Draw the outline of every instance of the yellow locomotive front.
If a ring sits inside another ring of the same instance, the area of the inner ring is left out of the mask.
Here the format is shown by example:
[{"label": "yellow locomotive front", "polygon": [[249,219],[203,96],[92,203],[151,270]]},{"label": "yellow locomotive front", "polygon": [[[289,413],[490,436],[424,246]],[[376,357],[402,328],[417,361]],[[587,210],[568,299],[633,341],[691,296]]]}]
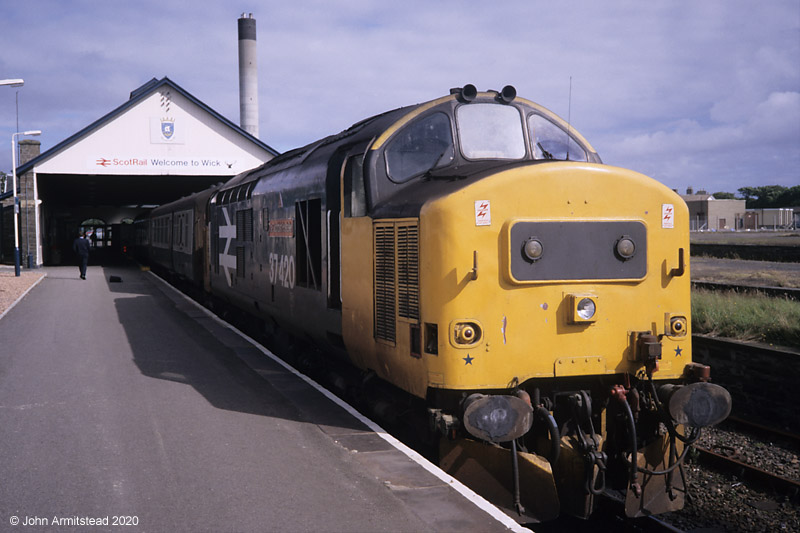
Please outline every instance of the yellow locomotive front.
[{"label": "yellow locomotive front", "polygon": [[[524,383],[533,378],[638,373],[649,365],[659,378],[679,378],[691,359],[687,207],[676,194],[651,179],[623,169],[594,164],[555,162],[522,166],[493,174],[458,192],[427,204],[421,214],[421,278],[423,319],[446,328],[438,357],[429,361],[430,384],[448,389],[501,389]],[[648,359],[639,346],[642,340],[660,343],[661,356]]]},{"label": "yellow locomotive front", "polygon": [[[492,498],[499,487],[510,492],[517,510],[543,520],[562,513],[589,516],[596,496],[605,493],[625,499],[629,516],[680,509],[685,491],[680,473],[684,449],[701,427],[720,422],[730,411],[730,397],[724,389],[708,383],[708,369],[691,362],[688,210],[678,195],[654,180],[629,170],[603,165],[591,146],[559,118],[534,103],[515,98],[514,89],[479,94],[469,86],[403,117],[372,144],[373,161],[392,178],[402,174],[424,143],[429,167],[416,190],[421,199],[406,191],[393,197],[396,203],[420,209],[395,209],[393,216],[343,224],[343,272],[358,269],[359,258],[345,255],[348,240],[363,242],[371,232],[373,263],[372,286],[343,283],[344,338],[356,363],[429,402],[432,426],[442,434],[441,466]],[[370,299],[372,329],[361,307],[351,302]],[[390,343],[383,334],[389,324]]]}]

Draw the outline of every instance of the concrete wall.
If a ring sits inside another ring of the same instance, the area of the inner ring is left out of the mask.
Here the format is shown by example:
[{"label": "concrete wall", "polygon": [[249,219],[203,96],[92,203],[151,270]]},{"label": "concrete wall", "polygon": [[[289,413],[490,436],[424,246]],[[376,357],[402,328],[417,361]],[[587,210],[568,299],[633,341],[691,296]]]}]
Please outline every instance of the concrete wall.
[{"label": "concrete wall", "polygon": [[743,229],[743,219],[746,211],[745,200],[737,200],[733,199],[719,200],[708,200],[708,229],[724,230]]},{"label": "concrete wall", "polygon": [[732,415],[759,421],[764,425],[773,426],[793,431],[800,431],[800,419],[797,415],[797,389],[796,376],[800,375],[800,353],[788,349],[776,352],[766,351],[757,345],[717,339],[708,339],[701,336],[694,336],[692,344],[694,361],[711,366],[711,381],[724,387],[731,393],[733,401]]}]

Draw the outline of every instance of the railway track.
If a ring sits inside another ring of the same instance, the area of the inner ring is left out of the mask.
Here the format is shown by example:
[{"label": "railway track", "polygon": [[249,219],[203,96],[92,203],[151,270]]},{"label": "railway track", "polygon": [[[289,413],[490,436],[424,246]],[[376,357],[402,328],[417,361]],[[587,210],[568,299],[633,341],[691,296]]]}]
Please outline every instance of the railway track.
[{"label": "railway track", "polygon": [[744,420],[733,418],[716,427],[706,429],[687,459],[686,470],[688,494],[686,507],[680,511],[658,517],[677,527],[690,531],[696,530],[758,532],[767,531],[800,531],[800,496],[797,489],[800,476],[798,465],[798,435],[783,431],[774,431],[770,428]]},{"label": "railway track", "polygon": [[781,287],[746,285],[704,281],[692,281],[691,283],[693,288],[715,291],[729,291],[746,294],[761,294],[771,297],[782,297],[794,300],[800,300],[800,288]]},{"label": "railway track", "polygon": [[755,484],[764,489],[795,499],[800,495],[800,482],[775,474],[749,464],[739,459],[738,451],[731,447],[725,447],[719,451],[715,451],[695,446],[700,458],[703,463],[725,471],[734,473],[738,478]]},{"label": "railway track", "polygon": [[734,416],[730,416],[725,422],[725,424],[737,430],[741,430],[769,439],[779,438],[790,443],[800,451],[800,434],[783,430],[783,429],[767,426],[760,423]]}]

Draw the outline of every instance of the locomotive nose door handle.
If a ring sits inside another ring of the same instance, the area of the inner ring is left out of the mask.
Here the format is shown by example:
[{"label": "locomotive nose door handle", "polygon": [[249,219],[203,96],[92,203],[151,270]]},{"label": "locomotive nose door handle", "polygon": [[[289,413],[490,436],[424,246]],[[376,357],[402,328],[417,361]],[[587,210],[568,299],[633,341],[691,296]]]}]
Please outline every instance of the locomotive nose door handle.
[{"label": "locomotive nose door handle", "polygon": [[670,276],[675,277],[679,277],[684,275],[685,271],[685,252],[684,248],[679,248],[678,253],[678,267],[670,270]]},{"label": "locomotive nose door handle", "polygon": [[478,276],[478,254],[477,250],[474,250],[473,255],[473,267],[470,271],[469,273],[471,281],[472,280],[477,280]]}]

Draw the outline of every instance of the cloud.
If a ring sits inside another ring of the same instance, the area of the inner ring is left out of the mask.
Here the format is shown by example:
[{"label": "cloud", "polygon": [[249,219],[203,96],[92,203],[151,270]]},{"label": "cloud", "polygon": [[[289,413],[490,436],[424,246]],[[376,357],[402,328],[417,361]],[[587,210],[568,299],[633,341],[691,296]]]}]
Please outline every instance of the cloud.
[{"label": "cloud", "polygon": [[[796,99],[800,89],[800,14],[795,0],[778,0],[756,10],[746,0],[695,2],[571,1],[547,4],[517,0],[491,6],[474,0],[408,1],[404,3],[317,0],[269,5],[245,0],[234,10],[220,2],[198,0],[189,11],[182,2],[144,0],[134,3],[42,0],[1,4],[0,15],[6,23],[5,43],[18,43],[0,53],[0,77],[25,77],[20,96],[20,128],[41,128],[43,149],[49,148],[124,102],[132,90],[154,77],[167,76],[226,117],[238,123],[236,19],[241,12],[253,12],[257,20],[261,138],[270,145],[284,151],[341,130],[370,115],[445,95],[450,88],[473,82],[480,90],[513,84],[521,96],[534,100],[566,118],[592,143],[607,163],[641,170],[674,187],[715,183],[733,189],[775,176],[787,183],[799,183],[800,136],[793,124],[800,123]],[[15,91],[0,87],[0,135],[10,135],[15,121]],[[0,149],[0,168],[10,168],[10,155]]]}]

